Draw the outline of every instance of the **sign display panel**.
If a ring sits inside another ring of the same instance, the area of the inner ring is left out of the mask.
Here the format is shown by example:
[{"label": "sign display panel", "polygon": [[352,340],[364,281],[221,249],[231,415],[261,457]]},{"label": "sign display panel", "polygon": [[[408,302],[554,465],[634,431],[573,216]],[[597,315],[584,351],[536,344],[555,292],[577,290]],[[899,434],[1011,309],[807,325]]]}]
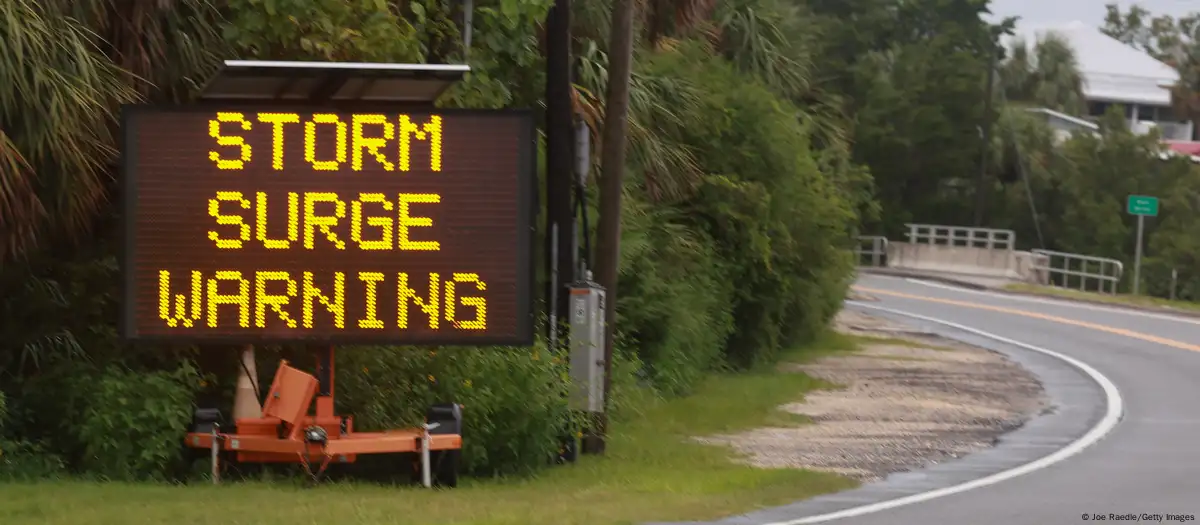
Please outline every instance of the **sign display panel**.
[{"label": "sign display panel", "polygon": [[1158,216],[1159,201],[1157,197],[1136,195],[1130,195],[1127,200],[1127,213],[1131,215],[1150,216]]},{"label": "sign display panel", "polygon": [[528,344],[532,342],[532,233],[534,217],[535,135],[531,113],[518,111],[336,111],[320,108],[174,107],[128,106],[122,114],[125,231],[123,335],[130,339],[254,342],[300,342],[426,344]]}]

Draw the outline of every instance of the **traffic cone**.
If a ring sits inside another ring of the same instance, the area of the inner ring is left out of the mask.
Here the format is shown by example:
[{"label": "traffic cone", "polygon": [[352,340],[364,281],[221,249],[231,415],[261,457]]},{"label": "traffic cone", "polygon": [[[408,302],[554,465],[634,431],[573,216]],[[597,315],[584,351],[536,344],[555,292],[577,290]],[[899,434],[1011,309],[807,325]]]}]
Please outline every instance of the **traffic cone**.
[{"label": "traffic cone", "polygon": [[253,345],[245,345],[240,357],[243,366],[238,366],[239,374],[234,401],[233,414],[234,420],[245,418],[262,418],[262,409],[256,388],[257,380],[257,374],[254,349]]}]

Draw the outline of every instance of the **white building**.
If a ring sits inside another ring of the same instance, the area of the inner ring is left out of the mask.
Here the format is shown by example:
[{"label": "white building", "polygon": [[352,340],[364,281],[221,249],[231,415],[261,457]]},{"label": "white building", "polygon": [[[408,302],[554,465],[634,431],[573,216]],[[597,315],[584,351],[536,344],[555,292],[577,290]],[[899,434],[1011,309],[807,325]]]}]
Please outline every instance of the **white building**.
[{"label": "white building", "polygon": [[1031,47],[1041,35],[1053,31],[1064,37],[1074,49],[1084,81],[1084,95],[1088,102],[1088,120],[1094,120],[1103,115],[1114,103],[1123,106],[1131,129],[1142,134],[1157,126],[1165,141],[1180,142],[1200,140],[1200,134],[1192,122],[1175,115],[1171,107],[1170,87],[1178,83],[1179,75],[1173,68],[1134,48],[1104,34],[1098,29],[1078,21],[1064,26],[1020,27],[1017,32]]},{"label": "white building", "polygon": [[[1049,126],[1053,130],[1058,141],[1063,141],[1067,140],[1076,133],[1099,133],[1099,126],[1092,120],[1075,117],[1045,108],[1028,108],[1027,111],[1044,116]],[[1166,147],[1159,156],[1164,160],[1174,157],[1183,156],[1200,165],[1200,142],[1182,141],[1169,141],[1164,141]]]}]

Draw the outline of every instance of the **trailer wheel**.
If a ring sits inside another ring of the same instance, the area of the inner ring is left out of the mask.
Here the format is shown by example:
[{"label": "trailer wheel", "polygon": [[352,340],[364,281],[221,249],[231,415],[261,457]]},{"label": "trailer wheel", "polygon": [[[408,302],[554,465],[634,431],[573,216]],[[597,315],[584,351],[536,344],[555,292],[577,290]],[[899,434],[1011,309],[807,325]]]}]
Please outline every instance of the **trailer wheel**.
[{"label": "trailer wheel", "polygon": [[[211,456],[210,448],[200,449],[189,446],[186,442],[181,442],[180,456],[172,473],[172,479],[178,483],[187,484],[192,474],[195,463],[201,460],[208,460]],[[220,425],[223,429],[226,424],[225,418],[220,410],[215,408],[194,406],[192,418],[185,431],[193,433],[208,433],[212,431],[215,425]],[[221,451],[221,460],[222,474],[226,471],[226,451]]]},{"label": "trailer wheel", "polygon": [[458,484],[458,480],[461,461],[461,450],[447,450],[431,453],[431,476],[434,487],[456,488]]}]

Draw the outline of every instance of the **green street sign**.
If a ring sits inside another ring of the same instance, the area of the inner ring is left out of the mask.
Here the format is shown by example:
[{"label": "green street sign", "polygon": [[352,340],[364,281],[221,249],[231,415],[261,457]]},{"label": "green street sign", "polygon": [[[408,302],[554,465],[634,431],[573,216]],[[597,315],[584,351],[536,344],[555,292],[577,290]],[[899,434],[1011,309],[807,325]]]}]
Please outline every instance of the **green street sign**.
[{"label": "green street sign", "polygon": [[1132,195],[1128,197],[1127,206],[1127,213],[1131,215],[1150,216],[1157,216],[1159,212],[1159,199],[1156,197]]}]

